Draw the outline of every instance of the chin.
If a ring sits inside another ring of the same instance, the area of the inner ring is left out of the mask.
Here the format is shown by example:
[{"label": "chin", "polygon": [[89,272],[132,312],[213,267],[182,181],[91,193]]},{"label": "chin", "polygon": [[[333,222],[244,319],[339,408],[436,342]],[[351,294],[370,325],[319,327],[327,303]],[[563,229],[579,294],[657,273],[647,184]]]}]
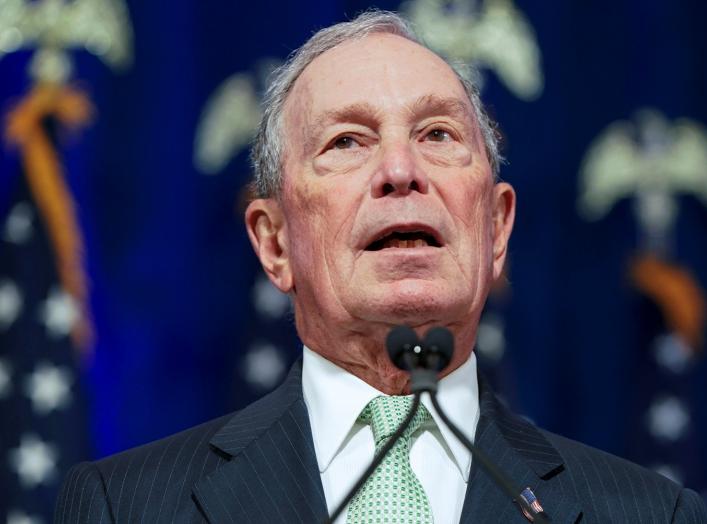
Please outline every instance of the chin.
[{"label": "chin", "polygon": [[393,285],[381,286],[379,296],[376,302],[376,308],[381,316],[391,323],[402,323],[414,325],[420,324],[437,319],[447,318],[455,312],[464,310],[465,301],[458,289],[451,290],[443,283],[432,281],[406,280]]}]

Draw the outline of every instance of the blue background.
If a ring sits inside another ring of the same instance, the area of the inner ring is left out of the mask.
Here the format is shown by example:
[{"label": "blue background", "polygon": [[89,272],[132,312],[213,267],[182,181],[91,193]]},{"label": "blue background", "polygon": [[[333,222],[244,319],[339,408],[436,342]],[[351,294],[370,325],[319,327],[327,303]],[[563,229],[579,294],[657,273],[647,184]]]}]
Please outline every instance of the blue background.
[{"label": "blue background", "polygon": [[[201,174],[193,166],[195,130],[206,101],[222,81],[235,72],[256,72],[263,58],[284,58],[318,28],[341,21],[372,4],[365,2],[194,2],[172,1],[128,2],[134,31],[134,65],[117,75],[88,53],[76,54],[76,78],[97,105],[97,120],[87,132],[64,141],[63,153],[87,243],[87,268],[92,284],[91,301],[98,337],[92,360],[83,363],[91,415],[94,458],[161,437],[243,406],[266,392],[245,379],[244,358],[254,341],[274,343],[288,363],[300,354],[290,319],[265,319],[252,308],[252,284],[261,272],[246,237],[238,201],[250,174],[244,150],[214,177]],[[685,117],[707,124],[707,4],[701,1],[605,0],[558,2],[516,0],[516,4],[534,27],[542,55],[545,91],[531,103],[515,97],[492,72],[485,71],[484,100],[501,126],[507,163],[501,174],[518,192],[518,215],[510,249],[509,293],[490,307],[505,320],[506,351],[500,362],[485,364],[510,403],[543,427],[646,464],[667,463],[677,466],[689,486],[707,489],[707,408],[704,402],[707,364],[701,356],[679,379],[663,374],[651,360],[650,342],[662,329],[656,308],[628,283],[627,264],[637,248],[638,234],[630,203],[624,200],[599,222],[586,222],[576,214],[579,164],[591,141],[614,120],[631,118],[637,109],[649,106],[660,110],[670,119]],[[707,280],[707,210],[692,196],[682,196],[675,240],[674,260],[690,269],[704,288]],[[682,442],[652,443],[646,429],[646,411],[653,397],[664,391],[680,395],[691,414],[689,433]],[[6,110],[30,87],[25,71],[30,54],[22,51],[0,59],[0,102]],[[5,147],[0,154],[0,205],[7,200],[20,169],[17,154]],[[378,7],[396,10],[398,2],[379,2]]]}]

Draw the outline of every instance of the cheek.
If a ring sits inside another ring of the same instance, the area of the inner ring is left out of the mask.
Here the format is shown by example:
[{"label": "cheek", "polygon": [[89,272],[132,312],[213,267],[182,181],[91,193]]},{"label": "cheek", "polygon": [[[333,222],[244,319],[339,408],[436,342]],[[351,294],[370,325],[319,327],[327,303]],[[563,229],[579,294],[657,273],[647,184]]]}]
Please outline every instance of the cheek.
[{"label": "cheek", "polygon": [[473,159],[473,155],[470,149],[463,145],[455,142],[447,143],[422,144],[420,147],[421,154],[425,160],[434,166],[456,168],[463,168],[469,166]]},{"label": "cheek", "polygon": [[457,223],[461,249],[468,252],[461,254],[478,263],[483,263],[490,259],[492,251],[493,232],[490,207],[492,188],[492,184],[471,184],[461,190],[447,192],[450,211]]},{"label": "cheek", "polygon": [[467,230],[477,230],[482,222],[488,222],[485,218],[489,213],[488,198],[489,190],[478,184],[474,185],[470,184],[463,185],[459,183],[456,188],[452,187],[448,193],[448,197],[450,202],[450,208],[454,209],[453,214],[462,219]]},{"label": "cheek", "polygon": [[[366,185],[368,178],[365,170],[352,168],[349,172],[332,172],[324,176],[310,172],[303,175],[304,179],[301,184],[291,190],[293,206],[291,216],[293,221],[299,224],[299,229],[314,236],[307,239],[309,244],[338,248],[350,246],[352,229],[364,196],[369,190]],[[297,242],[297,235],[293,235],[293,242]],[[361,163],[365,165],[365,160],[361,158]],[[336,255],[332,250],[332,256]]]},{"label": "cheek", "polygon": [[306,213],[306,208],[302,208],[298,206],[291,218],[288,222],[290,234],[289,239],[292,264],[296,274],[311,274],[314,268],[318,254],[322,252],[321,242],[325,232],[321,230],[322,226],[319,215],[310,210],[310,213]]},{"label": "cheek", "polygon": [[362,168],[366,164],[370,157],[370,153],[369,148],[363,147],[358,147],[350,150],[331,150],[324,154],[317,157],[313,163],[313,169],[316,175],[322,177],[336,175],[347,175],[358,169]]},{"label": "cheek", "polygon": [[337,254],[336,246],[340,241],[340,233],[349,215],[343,212],[345,207],[336,197],[339,191],[329,191],[322,187],[315,190],[311,188],[301,187],[292,192],[297,196],[291,200],[291,204],[288,208],[288,222],[290,251],[293,267],[296,274],[307,275],[311,279],[323,270],[324,266],[328,265],[328,259]]}]

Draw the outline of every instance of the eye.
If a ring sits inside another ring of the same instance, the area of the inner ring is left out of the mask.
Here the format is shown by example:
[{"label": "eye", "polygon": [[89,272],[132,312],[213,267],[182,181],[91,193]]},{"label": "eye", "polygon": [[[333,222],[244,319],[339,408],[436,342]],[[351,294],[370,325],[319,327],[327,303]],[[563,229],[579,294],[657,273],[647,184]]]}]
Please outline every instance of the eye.
[{"label": "eye", "polygon": [[331,148],[336,149],[350,149],[357,146],[358,144],[354,138],[350,136],[341,136],[337,138],[332,142]]},{"label": "eye", "polygon": [[424,138],[434,142],[447,142],[452,141],[453,138],[450,132],[444,129],[437,128],[430,131]]}]

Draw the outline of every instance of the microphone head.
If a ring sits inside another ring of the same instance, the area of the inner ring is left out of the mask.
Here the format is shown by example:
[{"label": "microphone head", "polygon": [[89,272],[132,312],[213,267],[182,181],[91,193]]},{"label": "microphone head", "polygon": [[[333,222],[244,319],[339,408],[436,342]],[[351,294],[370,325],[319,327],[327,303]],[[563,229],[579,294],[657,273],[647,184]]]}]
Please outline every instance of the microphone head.
[{"label": "microphone head", "polygon": [[[386,349],[391,360],[397,367],[406,371],[411,371],[413,363],[409,360],[411,355],[415,355],[420,353],[421,343],[415,331],[410,326],[401,325],[391,329],[386,338]],[[417,346],[418,350],[414,351]]]},{"label": "microphone head", "polygon": [[450,330],[444,327],[439,326],[431,328],[426,334],[423,344],[426,351],[426,367],[435,371],[441,371],[448,365],[451,360],[454,349],[454,337]]}]

